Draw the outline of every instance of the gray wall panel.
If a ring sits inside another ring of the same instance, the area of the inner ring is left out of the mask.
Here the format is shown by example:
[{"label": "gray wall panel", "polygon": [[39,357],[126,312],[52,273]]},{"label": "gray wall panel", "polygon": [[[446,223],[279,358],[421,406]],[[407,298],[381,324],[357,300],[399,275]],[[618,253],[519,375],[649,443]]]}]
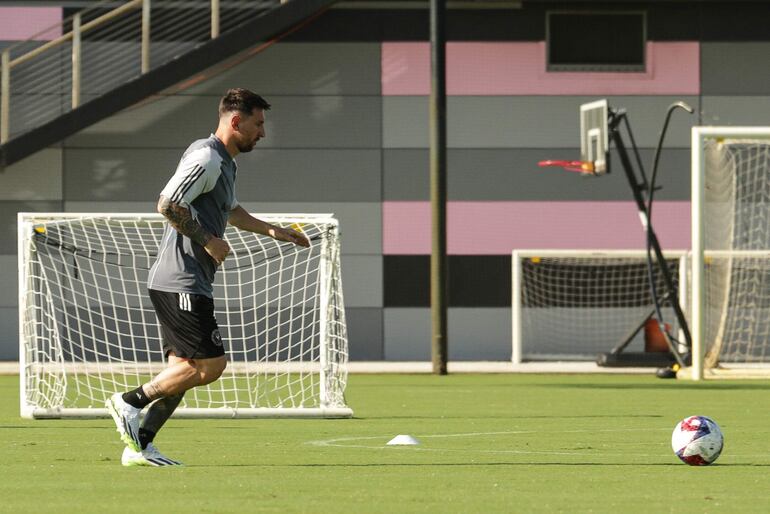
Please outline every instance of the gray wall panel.
[{"label": "gray wall panel", "polygon": [[448,330],[449,360],[494,361],[510,361],[512,354],[511,310],[507,308],[456,308],[449,310],[448,319]]},{"label": "gray wall panel", "polygon": [[382,147],[387,148],[429,148],[429,124],[428,97],[422,96],[384,96],[382,100],[382,124],[383,128]]},{"label": "gray wall panel", "polygon": [[[26,110],[36,110],[43,106],[36,103],[38,94],[52,94],[59,95],[63,101],[67,100],[71,101],[71,45],[61,45],[56,48],[50,48],[28,62],[13,67],[10,74],[10,85],[12,94],[26,95],[28,101],[19,105],[23,105]],[[12,50],[13,58],[18,57],[44,44],[44,41],[29,41],[21,43],[21,47]],[[69,95],[65,100],[64,95]]]},{"label": "gray wall panel", "polygon": [[185,148],[151,149],[127,148],[99,148],[77,149],[69,148],[64,151],[64,164],[66,172],[65,189],[65,197],[68,202],[87,201],[103,202],[110,201],[157,201],[159,193],[173,174]]},{"label": "gray wall panel", "polygon": [[[379,148],[381,140],[381,99],[377,96],[354,97],[350,96],[329,96],[317,97],[301,96],[287,97],[267,97],[273,106],[266,116],[266,138],[258,144],[260,148],[278,147],[305,148]],[[149,103],[126,110],[92,126],[67,139],[66,146],[71,147],[146,148],[179,148],[180,153],[194,140],[206,137],[216,129],[218,97],[174,96],[153,99]]]},{"label": "gray wall panel", "polygon": [[30,201],[26,202],[8,201],[0,201],[0,241],[4,242],[0,247],[0,255],[15,255],[17,252],[17,216],[18,212],[59,212],[62,208],[62,202],[44,202]]},{"label": "gray wall panel", "polygon": [[32,200],[62,200],[62,150],[58,148],[46,148],[6,168],[0,175],[0,200],[15,200],[19,201]]},{"label": "gray wall panel", "polygon": [[701,42],[701,91],[703,95],[757,95],[770,94],[770,42]]},{"label": "gray wall panel", "polygon": [[94,41],[86,40],[82,42],[81,59],[81,83],[82,93],[91,94],[102,94],[124,83],[141,75],[141,48],[139,42],[115,41]]},{"label": "gray wall panel", "polygon": [[253,213],[333,213],[340,223],[340,229],[343,255],[353,254],[366,255],[380,255],[382,251],[382,206],[380,202],[362,203],[337,203],[333,202],[323,203],[301,203],[297,202],[279,203],[268,203],[242,202],[244,208]]},{"label": "gray wall panel", "polygon": [[277,95],[379,95],[381,90],[380,71],[380,43],[278,43],[235,67],[181,93],[198,95],[203,94],[219,96],[235,85],[242,85],[268,98]]},{"label": "gray wall panel", "polygon": [[177,148],[180,154],[194,140],[206,137],[217,128],[217,98],[209,97],[169,96],[154,97],[143,104],[127,109],[85,129],[65,140],[65,147],[148,148]]},{"label": "gray wall panel", "polygon": [[0,361],[7,360],[18,360],[19,355],[18,318],[18,310],[15,308],[0,308]]},{"label": "gray wall panel", "polygon": [[702,102],[702,109],[701,116],[703,125],[762,126],[770,126],[770,96],[704,96]]},{"label": "gray wall panel", "polygon": [[382,137],[382,99],[378,96],[307,96],[283,97],[278,96],[268,98],[273,107],[268,113],[267,135],[264,141],[257,143],[265,147],[292,148],[380,148]]},{"label": "gray wall panel", "polygon": [[[430,195],[429,160],[429,149],[387,149],[382,152],[382,160],[383,174],[382,183],[384,200],[416,201],[429,199]],[[449,172],[451,175],[452,157],[452,152],[448,150],[448,162]]]},{"label": "gray wall panel", "polygon": [[346,307],[383,307],[383,273],[382,256],[343,255],[341,261],[344,298]]},{"label": "gray wall panel", "polygon": [[[68,111],[71,100],[71,92],[67,90],[59,95],[30,93],[26,94],[11,94],[9,114],[9,132],[11,138],[37,127],[58,117]],[[56,81],[56,77],[50,80]]]},{"label": "gray wall panel", "polygon": [[[611,151],[611,174],[603,177],[585,177],[563,171],[559,168],[539,168],[536,162],[552,158],[579,158],[579,148],[554,148],[550,149],[452,149],[448,151],[448,195],[450,200],[479,201],[592,200],[631,200],[631,192],[616,152]],[[420,149],[389,149],[384,152],[383,161],[384,174],[383,187],[386,200],[412,201],[429,200],[428,151]],[[667,148],[661,155],[657,183],[665,187],[655,195],[658,200],[690,200],[690,150],[681,148]],[[654,153],[653,149],[640,149],[641,157],[649,176]]]},{"label": "gray wall panel", "polygon": [[[579,140],[579,105],[596,99],[594,97],[560,96],[522,96],[518,97],[486,96],[456,96],[448,98],[448,146],[456,148],[563,148],[574,147]],[[387,148],[428,148],[428,96],[394,96],[383,98],[383,146]],[[655,147],[667,108],[673,101],[683,100],[698,109],[698,97],[648,96],[607,97],[611,107],[628,109],[637,144],[641,147]],[[689,146],[690,129],[698,120],[693,116],[679,115],[672,119],[666,141],[667,146],[685,148]]]},{"label": "gray wall panel", "polygon": [[381,150],[297,150],[257,149],[252,152],[236,157],[239,168],[236,194],[239,200],[253,202],[261,201],[282,202],[292,201],[377,202],[381,200]]},{"label": "gray wall panel", "polygon": [[[256,148],[253,152],[236,157],[239,167],[236,195],[240,201],[381,201],[380,150],[286,150]],[[65,193],[67,201],[130,201],[156,198],[175,170],[184,149],[184,148],[145,149],[69,148],[64,153],[66,174]],[[0,174],[0,185],[5,176]]]},{"label": "gray wall panel", "polygon": [[64,212],[87,213],[107,213],[111,212],[126,213],[156,213],[157,198],[141,202],[105,202],[69,201],[64,203]]},{"label": "gray wall panel", "polygon": [[349,345],[349,356],[350,360],[366,361],[371,360],[380,360],[384,359],[383,336],[383,310],[378,308],[346,308],[346,317]]},{"label": "gray wall panel", "polygon": [[0,291],[2,291],[2,295],[0,295],[0,308],[5,307],[18,307],[18,263],[17,256],[13,255],[0,255]]},{"label": "gray wall panel", "polygon": [[430,309],[424,308],[385,308],[384,313],[384,359],[390,361],[431,361],[431,328]]}]

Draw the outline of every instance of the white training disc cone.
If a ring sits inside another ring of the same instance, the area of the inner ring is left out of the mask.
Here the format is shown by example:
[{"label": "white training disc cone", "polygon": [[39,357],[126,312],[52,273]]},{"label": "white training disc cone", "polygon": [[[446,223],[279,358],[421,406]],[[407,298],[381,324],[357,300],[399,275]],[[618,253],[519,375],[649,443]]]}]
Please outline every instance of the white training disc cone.
[{"label": "white training disc cone", "polygon": [[420,443],[418,440],[410,435],[398,435],[390,440],[386,445],[419,445]]}]

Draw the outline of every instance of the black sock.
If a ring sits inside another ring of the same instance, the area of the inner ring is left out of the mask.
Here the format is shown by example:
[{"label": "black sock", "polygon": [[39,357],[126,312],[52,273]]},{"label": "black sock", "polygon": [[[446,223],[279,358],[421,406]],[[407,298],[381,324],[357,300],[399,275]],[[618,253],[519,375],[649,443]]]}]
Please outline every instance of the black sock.
[{"label": "black sock", "polygon": [[142,385],[136,389],[125,393],[122,396],[123,400],[127,403],[137,408],[141,409],[148,405],[152,401],[146,394],[143,390]]},{"label": "black sock", "polygon": [[146,449],[147,445],[153,441],[155,436],[156,436],[156,432],[149,430],[140,427],[138,436],[139,438],[140,445],[142,449]]}]

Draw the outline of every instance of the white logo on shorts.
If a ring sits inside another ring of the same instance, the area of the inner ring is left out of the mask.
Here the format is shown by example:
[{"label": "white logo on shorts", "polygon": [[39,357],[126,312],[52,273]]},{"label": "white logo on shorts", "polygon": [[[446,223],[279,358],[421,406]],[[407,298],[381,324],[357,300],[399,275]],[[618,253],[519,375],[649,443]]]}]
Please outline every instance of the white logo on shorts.
[{"label": "white logo on shorts", "polygon": [[218,329],[218,328],[212,331],[211,335],[211,339],[213,343],[217,346],[222,346],[222,340],[221,335]]}]

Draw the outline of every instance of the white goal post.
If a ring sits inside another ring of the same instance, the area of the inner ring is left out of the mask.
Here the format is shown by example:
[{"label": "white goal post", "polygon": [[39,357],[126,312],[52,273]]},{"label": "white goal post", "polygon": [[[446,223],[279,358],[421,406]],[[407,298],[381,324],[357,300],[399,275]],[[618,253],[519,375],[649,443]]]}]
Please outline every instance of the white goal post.
[{"label": "white goal post", "polygon": [[[514,364],[537,361],[595,361],[600,353],[609,352],[632,335],[655,305],[650,291],[646,250],[589,250],[521,249],[512,252],[512,360]],[[687,290],[687,252],[681,251],[664,251],[664,257],[677,287]],[[664,321],[670,324],[675,334],[680,330],[672,307],[663,307]],[[639,333],[632,340],[628,350],[636,351],[643,350],[643,334]],[[663,278],[656,264],[654,274],[659,293],[665,292]],[[679,295],[679,302],[686,313],[685,296]]]},{"label": "white goal post", "polygon": [[691,144],[692,184],[692,303],[691,328],[693,340],[693,367],[685,372],[694,379],[723,376],[770,376],[770,127],[693,127]]},{"label": "white goal post", "polygon": [[[147,293],[147,275],[155,259],[166,221],[159,214],[18,213],[20,379],[20,414],[26,418],[109,417],[103,403],[110,394],[136,387],[165,367],[158,323]],[[344,396],[347,379],[348,343],[341,281],[339,223],[329,214],[255,214],[259,218],[277,225],[299,227],[312,242],[309,249],[228,227],[225,237],[233,250],[218,271],[214,287],[215,312],[230,363],[221,378],[214,383],[188,391],[175,417],[352,417]]]}]

